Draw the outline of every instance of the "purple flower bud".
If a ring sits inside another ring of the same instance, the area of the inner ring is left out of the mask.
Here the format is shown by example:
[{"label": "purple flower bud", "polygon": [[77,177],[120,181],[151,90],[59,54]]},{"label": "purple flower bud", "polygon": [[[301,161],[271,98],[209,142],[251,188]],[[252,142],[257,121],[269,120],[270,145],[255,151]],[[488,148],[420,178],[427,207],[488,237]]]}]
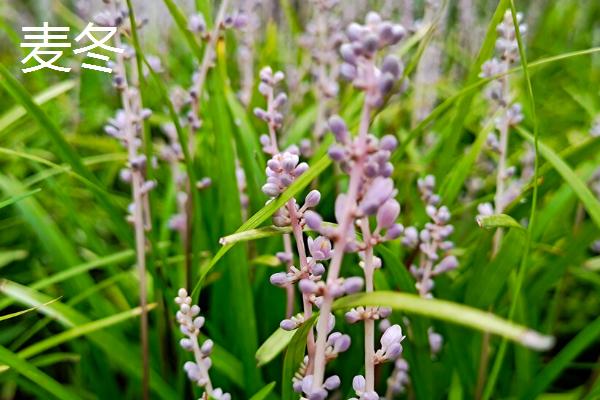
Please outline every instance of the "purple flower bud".
[{"label": "purple flower bud", "polygon": [[428,339],[432,354],[438,354],[441,349],[443,342],[443,338],[440,334],[435,332],[430,328],[428,331]]},{"label": "purple flower bud", "polygon": [[287,252],[278,252],[277,251],[276,256],[280,262],[286,264],[292,261],[292,254]]},{"label": "purple flower bud", "polygon": [[311,190],[308,194],[305,199],[304,206],[308,208],[312,208],[317,206],[320,202],[321,196],[320,192],[317,190]]},{"label": "purple flower bud", "polygon": [[458,267],[458,261],[456,257],[452,255],[445,257],[434,269],[433,273],[437,275],[454,269]]},{"label": "purple flower bud", "polygon": [[280,191],[277,185],[273,183],[266,183],[266,184],[262,186],[262,192],[271,197],[275,197],[279,195]]},{"label": "purple flower bud", "polygon": [[328,123],[330,129],[334,135],[337,141],[341,143],[346,143],[349,138],[348,130],[345,122],[339,115],[334,115],[329,118]]},{"label": "purple flower bud", "polygon": [[282,155],[282,166],[285,171],[290,172],[298,165],[299,160],[299,156],[295,154],[287,153],[287,152]]},{"label": "purple flower bud", "polygon": [[293,174],[297,177],[301,175],[308,170],[309,167],[307,163],[306,162],[302,162],[294,169]]},{"label": "purple flower bud", "polygon": [[338,162],[343,160],[346,156],[346,152],[344,148],[338,145],[333,145],[329,146],[328,154],[330,158],[334,161]]},{"label": "purple flower bud", "polygon": [[352,23],[348,26],[347,31],[347,33],[348,39],[352,41],[356,41],[360,39],[364,31],[363,27],[361,26],[357,23]]},{"label": "purple flower bud", "polygon": [[400,206],[398,202],[393,199],[389,199],[378,209],[377,214],[377,225],[382,228],[385,229],[392,227],[395,223],[399,215],[400,211]]},{"label": "purple flower bud", "polygon": [[394,43],[396,43],[401,40],[406,36],[406,30],[402,25],[398,24],[397,24],[392,27],[394,38],[393,44]]},{"label": "purple flower bud", "polygon": [[307,294],[313,294],[317,292],[318,288],[317,284],[313,281],[309,279],[301,279],[299,283],[299,288],[302,293]]},{"label": "purple flower bud", "polygon": [[366,386],[366,382],[365,378],[361,375],[358,375],[353,378],[352,386],[353,388],[356,392],[364,392]]},{"label": "purple flower bud", "polygon": [[313,230],[318,231],[320,230],[322,224],[322,220],[321,216],[317,213],[313,211],[310,210],[304,213],[304,217],[306,224],[309,228]]},{"label": "purple flower bud", "polygon": [[357,71],[356,67],[348,63],[342,63],[339,70],[340,76],[344,79],[348,81],[353,81],[357,76]]},{"label": "purple flower bud", "polygon": [[386,135],[381,138],[381,139],[379,143],[380,149],[385,150],[391,152],[395,150],[397,146],[397,140],[395,136],[391,135]]},{"label": "purple flower bud", "polygon": [[325,267],[321,263],[317,263],[312,267],[311,272],[314,276],[319,276],[323,275],[325,271]]},{"label": "purple flower bud", "polygon": [[334,351],[335,353],[339,353],[347,351],[350,346],[351,342],[351,340],[350,336],[346,335],[341,335],[336,338],[335,339],[333,343]]},{"label": "purple flower bud", "polygon": [[295,330],[298,326],[298,324],[294,321],[290,319],[285,319],[280,322],[280,326],[283,330],[290,331]]},{"label": "purple flower bud", "polygon": [[393,224],[387,231],[385,237],[388,240],[393,240],[399,237],[404,232],[404,228],[402,224]]},{"label": "purple flower bud", "polygon": [[381,16],[376,12],[372,11],[371,11],[369,12],[368,12],[365,18],[365,23],[368,25],[374,26],[380,24],[382,20]]},{"label": "purple flower bud", "polygon": [[263,120],[267,120],[268,118],[268,113],[264,110],[258,107],[256,107],[253,112],[254,112],[255,116]]},{"label": "purple flower bud", "polygon": [[213,347],[214,344],[212,340],[208,339],[202,344],[200,351],[205,357],[210,355],[212,351]]},{"label": "purple flower bud", "polygon": [[262,81],[267,81],[271,79],[272,77],[273,72],[270,66],[266,66],[262,68],[259,74],[259,76]]},{"label": "purple flower bud", "polygon": [[337,375],[333,375],[333,376],[328,377],[323,384],[324,388],[330,391],[335,389],[339,387],[341,382],[339,377]]},{"label": "purple flower bud", "polygon": [[351,310],[345,313],[345,318],[348,323],[353,324],[361,320],[362,318],[361,314],[355,309],[351,309]]},{"label": "purple flower bud", "polygon": [[393,76],[389,73],[387,72],[382,74],[380,78],[378,84],[380,92],[384,95],[390,93],[393,88],[395,80]]},{"label": "purple flower bud", "polygon": [[280,272],[273,274],[270,276],[270,280],[271,284],[282,287],[287,285],[289,283],[288,279],[287,274],[286,272]]},{"label": "purple flower bud", "polygon": [[355,64],[356,60],[356,57],[353,50],[351,45],[349,43],[345,43],[340,46],[340,53],[344,61],[350,64]]},{"label": "purple flower bud", "polygon": [[362,44],[364,48],[368,54],[373,54],[377,50],[379,43],[379,39],[376,35],[371,33],[367,35],[362,38]]},{"label": "purple flower bud", "polygon": [[381,337],[380,342],[384,351],[388,348],[394,343],[400,343],[404,338],[401,327],[396,324],[388,328]]},{"label": "purple flower bud", "polygon": [[401,344],[399,343],[394,343],[388,347],[385,354],[387,359],[392,360],[396,359],[402,352],[403,348]]},{"label": "purple flower bud", "polygon": [[348,294],[352,294],[358,292],[363,288],[364,282],[363,278],[359,277],[349,277],[351,278],[346,278],[343,283],[343,288],[345,293]]},{"label": "purple flower bud", "polygon": [[391,197],[394,190],[393,185],[393,181],[388,178],[378,177],[374,179],[372,184],[367,191],[364,196],[359,207],[364,214],[371,215],[376,213],[379,207]]}]

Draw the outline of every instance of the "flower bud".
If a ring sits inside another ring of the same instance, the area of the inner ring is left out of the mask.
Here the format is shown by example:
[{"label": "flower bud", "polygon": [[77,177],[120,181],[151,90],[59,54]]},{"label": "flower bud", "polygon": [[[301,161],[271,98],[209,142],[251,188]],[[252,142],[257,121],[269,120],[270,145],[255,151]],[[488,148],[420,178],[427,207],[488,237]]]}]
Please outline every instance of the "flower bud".
[{"label": "flower bud", "polygon": [[378,227],[385,229],[392,227],[395,223],[399,215],[400,211],[400,206],[398,202],[393,199],[389,199],[378,209],[377,214],[377,223]]},{"label": "flower bud", "polygon": [[312,208],[317,206],[320,202],[321,196],[320,192],[317,190],[311,190],[308,194],[305,199],[304,206],[308,208]]}]

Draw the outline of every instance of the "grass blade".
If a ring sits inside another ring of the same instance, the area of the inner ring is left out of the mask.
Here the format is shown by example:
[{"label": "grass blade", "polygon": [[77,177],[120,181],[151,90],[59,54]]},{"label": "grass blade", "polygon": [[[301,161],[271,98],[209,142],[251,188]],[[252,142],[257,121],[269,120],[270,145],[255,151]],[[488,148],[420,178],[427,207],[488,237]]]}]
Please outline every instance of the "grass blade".
[{"label": "grass blade", "polygon": [[551,336],[547,336],[524,327],[505,320],[493,314],[460,304],[438,299],[425,299],[413,294],[383,291],[368,293],[363,293],[352,295],[339,299],[334,302],[333,308],[338,310],[361,306],[386,306],[397,310],[450,322],[485,332],[489,332],[501,336],[525,346],[540,351],[547,350],[553,346],[554,340]]}]

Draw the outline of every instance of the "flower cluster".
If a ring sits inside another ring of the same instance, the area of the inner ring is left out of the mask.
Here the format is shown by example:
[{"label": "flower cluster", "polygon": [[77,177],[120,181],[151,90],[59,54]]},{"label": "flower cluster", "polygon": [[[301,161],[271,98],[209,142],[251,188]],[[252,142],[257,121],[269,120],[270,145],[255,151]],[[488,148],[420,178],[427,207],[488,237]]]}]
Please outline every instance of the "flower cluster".
[{"label": "flower cluster", "polygon": [[[373,270],[381,266],[381,260],[373,255],[373,247],[379,243],[399,237],[404,228],[396,222],[400,212],[400,206],[395,199],[396,193],[392,179],[393,167],[389,157],[398,144],[394,136],[388,135],[379,139],[368,132],[372,109],[381,105],[402,76],[402,63],[394,56],[385,56],[381,66],[376,65],[376,52],[398,42],[405,34],[404,28],[381,19],[378,14],[370,12],[364,25],[353,23],[348,27],[347,34],[349,41],[339,47],[344,62],[341,67],[341,74],[366,94],[357,137],[353,138],[344,120],[336,115],[329,118],[328,125],[337,142],[329,148],[329,155],[349,177],[348,191],[337,196],[335,204],[335,217],[337,225],[325,224],[322,217],[315,211],[308,211],[303,215],[307,226],[333,243],[333,248],[325,282],[301,281],[301,291],[317,297],[315,302],[321,312],[317,326],[313,373],[308,372],[304,378],[305,382],[311,382],[310,393],[303,387],[303,391],[309,399],[315,394],[324,395],[325,375],[328,321],[332,301],[337,297],[359,290],[363,283],[367,292],[373,291]],[[382,337],[381,348],[376,352],[374,348],[374,322],[389,315],[391,311],[385,308],[371,307],[359,307],[351,310],[345,315],[348,322],[363,320],[365,325],[365,377],[357,376],[354,381],[355,390],[361,399],[379,398],[374,389],[374,364],[395,359],[401,351],[400,341],[404,338],[398,325],[389,328]],[[347,252],[357,252],[362,259],[361,263],[365,276],[364,281],[359,277],[340,278],[341,261]],[[361,240],[355,233],[356,226],[361,230]],[[372,230],[371,218],[376,221]],[[350,280],[352,290],[347,290]]]},{"label": "flower cluster", "polygon": [[392,55],[387,55],[379,68],[374,66],[374,58],[378,51],[391,45],[395,44],[405,37],[406,31],[402,25],[392,23],[384,20],[375,12],[369,12],[366,17],[364,25],[356,23],[350,24],[346,32],[349,42],[340,46],[340,52],[344,61],[340,68],[341,76],[351,81],[356,88],[366,91],[366,102],[372,107],[378,107],[382,105],[385,98],[392,90],[395,84],[401,76],[403,71],[403,66],[399,59]]},{"label": "flower cluster", "polygon": [[179,309],[176,314],[176,319],[179,326],[180,330],[186,337],[180,340],[180,344],[183,349],[194,354],[195,361],[187,361],[184,365],[184,369],[187,374],[189,379],[200,387],[204,388],[207,395],[216,400],[231,400],[230,394],[224,392],[219,388],[213,388],[209,374],[209,370],[212,364],[210,357],[213,346],[212,340],[208,339],[204,341],[200,346],[199,342],[200,330],[203,326],[205,322],[204,317],[200,315],[200,308],[196,305],[192,305],[192,300],[185,289],[180,288],[174,302],[179,305]]},{"label": "flower cluster", "polygon": [[[513,23],[512,12],[508,10],[505,14],[503,20],[497,27],[498,37],[496,41],[496,50],[497,56],[483,64],[480,76],[487,78],[495,78],[488,90],[487,95],[496,109],[495,127],[498,133],[494,132],[488,135],[487,144],[497,159],[497,168],[491,165],[491,170],[496,170],[496,191],[493,204],[483,204],[478,207],[479,215],[498,214],[503,213],[510,202],[516,198],[522,188],[522,184],[529,176],[522,177],[511,184],[510,180],[515,176],[516,168],[508,165],[509,133],[510,129],[520,123],[523,119],[522,106],[518,103],[513,103],[511,98],[508,71],[519,59],[518,43],[516,37],[516,28]],[[493,247],[494,256],[499,249],[503,231],[498,230],[494,236]],[[523,35],[526,31],[526,25],[521,23],[523,18],[521,13],[516,16],[519,32]]]},{"label": "flower cluster", "polygon": [[[433,298],[432,291],[434,287],[434,277],[458,268],[458,259],[450,253],[455,245],[449,238],[455,228],[449,223],[451,215],[447,207],[439,205],[440,197],[435,192],[435,176],[429,175],[424,178],[419,179],[417,183],[422,199],[425,204],[425,210],[431,221],[426,223],[423,229],[419,231],[416,227],[406,227],[402,243],[406,246],[413,249],[418,247],[421,257],[418,265],[411,265],[410,271],[416,280],[416,287],[420,296],[426,298]],[[430,327],[428,332],[431,351],[435,355],[441,348],[443,338]]]}]

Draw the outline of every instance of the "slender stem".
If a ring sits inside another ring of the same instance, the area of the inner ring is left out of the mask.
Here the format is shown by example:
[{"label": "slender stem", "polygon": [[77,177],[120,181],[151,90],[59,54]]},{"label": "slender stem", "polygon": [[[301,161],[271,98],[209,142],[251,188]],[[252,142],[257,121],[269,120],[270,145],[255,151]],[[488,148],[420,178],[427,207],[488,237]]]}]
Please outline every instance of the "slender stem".
[{"label": "slender stem", "polygon": [[[290,199],[287,203],[287,208],[290,215],[291,223],[292,228],[298,252],[301,267],[303,270],[308,269],[308,264],[302,229],[296,209],[294,199]],[[307,341],[308,361],[307,370],[311,370],[313,365],[314,341],[314,333],[312,329],[308,333]],[[302,295],[303,303],[304,319],[307,320],[312,316],[312,305],[307,295],[303,293]]]},{"label": "slender stem", "polygon": [[[369,318],[364,321],[365,327],[365,341],[364,345],[365,355],[365,368],[366,392],[375,391],[375,367],[374,363],[375,349],[374,350],[375,336],[374,319]],[[374,288],[373,279],[374,272],[373,259],[373,247],[368,217],[361,218],[361,230],[363,235],[364,243],[366,244],[364,270],[366,290],[367,293],[373,292]],[[367,315],[373,308],[367,308]]]},{"label": "slender stem", "polygon": [[[286,318],[290,318],[293,314],[294,308],[294,289],[293,285],[287,285],[286,288]],[[293,263],[292,256],[292,248],[291,239],[290,235],[286,233],[283,236],[284,250],[286,254],[289,259],[286,266],[288,273]]]},{"label": "slender stem", "polygon": [[[365,158],[365,148],[370,120],[371,108],[366,100],[363,105],[359,129],[359,134],[357,146],[359,153],[355,155],[355,160],[351,168],[349,187],[346,199],[345,209],[340,222],[337,237],[335,241],[332,259],[327,277],[327,282],[328,286],[338,279],[340,269],[344,254],[344,250],[348,240],[347,233],[353,222],[356,206],[356,201],[360,184],[362,177]],[[330,292],[326,290],[323,296],[323,300],[317,325],[317,337],[315,351],[314,371],[312,389],[317,390],[322,386],[323,382],[326,362],[325,357],[327,329],[333,298]]]},{"label": "slender stem", "polygon": [[[148,337],[147,293],[146,280],[145,235],[144,209],[147,204],[144,200],[142,189],[144,177],[141,169],[131,167],[132,198],[134,203],[133,218],[135,240],[136,258],[139,280],[139,291],[141,312],[140,321],[141,352],[142,364],[142,399],[149,399],[149,360]],[[130,162],[138,158],[138,149],[136,143],[136,124],[134,112],[141,110],[141,100],[133,98],[138,96],[137,88],[128,85],[124,58],[122,54],[117,54],[116,68],[123,81],[123,88],[121,92],[121,100],[126,118],[125,133],[125,140],[127,145],[128,157]],[[120,34],[116,34],[115,41],[117,48],[122,48]],[[115,12],[118,12],[118,4],[114,2]]]},{"label": "slender stem", "polygon": [[204,357],[202,356],[200,348],[198,342],[198,335],[196,334],[191,338],[196,364],[199,368],[202,375],[206,380],[206,383],[204,387],[206,392],[209,396],[212,394],[213,389],[212,384],[208,370],[205,365],[204,361]]}]

